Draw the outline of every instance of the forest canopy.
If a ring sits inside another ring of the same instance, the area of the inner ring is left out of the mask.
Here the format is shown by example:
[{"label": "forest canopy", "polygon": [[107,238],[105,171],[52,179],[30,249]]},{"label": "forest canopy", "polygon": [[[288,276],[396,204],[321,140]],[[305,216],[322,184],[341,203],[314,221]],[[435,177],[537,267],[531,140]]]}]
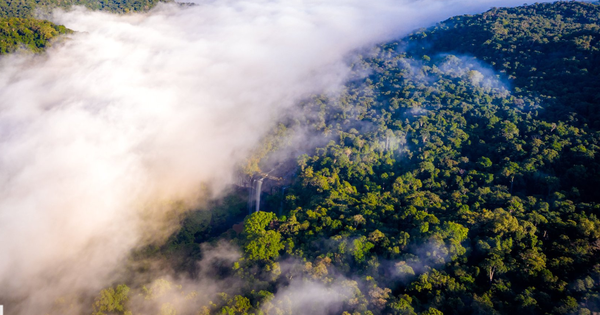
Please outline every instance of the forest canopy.
[{"label": "forest canopy", "polygon": [[[9,0],[0,2],[0,17],[11,17],[30,18],[35,16],[40,13],[46,13],[51,10],[57,8],[68,9],[74,6],[84,6],[92,10],[101,10],[116,13],[123,13],[147,11],[156,5],[160,0],[121,0],[117,1],[111,0]],[[167,0],[163,0],[163,2],[170,2]]]},{"label": "forest canopy", "polygon": [[54,24],[48,21],[29,18],[20,18],[12,17],[10,18],[0,18],[0,54],[5,54],[14,51],[19,48],[24,48],[34,52],[40,52],[49,45],[53,39],[60,35],[66,34],[72,32],[63,26]]}]

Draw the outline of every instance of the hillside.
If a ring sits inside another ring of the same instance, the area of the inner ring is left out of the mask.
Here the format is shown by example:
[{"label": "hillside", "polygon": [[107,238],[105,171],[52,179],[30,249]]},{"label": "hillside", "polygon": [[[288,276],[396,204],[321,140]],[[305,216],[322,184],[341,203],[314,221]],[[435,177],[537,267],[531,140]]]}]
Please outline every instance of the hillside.
[{"label": "hillside", "polygon": [[559,2],[552,4],[543,4],[507,9],[493,9],[481,15],[454,17],[430,29],[415,33],[410,39],[414,45],[411,53],[431,54],[441,51],[474,56],[488,64],[507,77],[511,85],[515,87],[513,93],[517,96],[524,96],[534,100],[551,112],[545,115],[552,119],[560,119],[571,113],[575,113],[582,124],[587,124],[596,130],[600,129],[599,103],[600,99],[597,92],[600,87],[600,27],[597,23],[600,7],[596,4],[572,2]]}]

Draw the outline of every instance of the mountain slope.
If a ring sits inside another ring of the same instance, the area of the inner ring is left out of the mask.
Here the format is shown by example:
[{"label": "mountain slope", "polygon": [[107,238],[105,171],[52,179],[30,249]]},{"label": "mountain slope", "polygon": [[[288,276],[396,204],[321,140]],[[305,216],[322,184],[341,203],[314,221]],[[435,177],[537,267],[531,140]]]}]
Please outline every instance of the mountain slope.
[{"label": "mountain slope", "polygon": [[600,129],[600,94],[596,91],[600,91],[600,26],[598,22],[600,7],[596,4],[567,1],[563,2],[535,4],[527,7],[493,9],[483,14],[474,16],[460,16],[449,19],[433,28],[416,33],[410,37],[414,53],[429,54],[441,51],[473,55],[491,65],[496,70],[506,75],[515,89],[516,95],[533,97],[551,111],[548,115],[559,119],[572,112],[577,113],[582,124],[586,123],[596,130]]}]

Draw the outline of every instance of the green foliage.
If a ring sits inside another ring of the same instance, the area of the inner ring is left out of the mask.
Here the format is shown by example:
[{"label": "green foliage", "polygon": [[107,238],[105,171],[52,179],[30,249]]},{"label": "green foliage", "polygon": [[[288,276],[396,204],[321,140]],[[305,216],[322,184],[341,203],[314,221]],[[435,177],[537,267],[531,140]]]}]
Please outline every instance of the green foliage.
[{"label": "green foliage", "polygon": [[50,44],[55,37],[62,34],[70,33],[71,31],[61,25],[56,25],[50,22],[46,21],[29,18],[0,18],[0,54],[4,54],[12,52],[19,48],[25,48],[34,52],[40,52]]},{"label": "green foliage", "polygon": [[560,118],[572,112],[576,113],[577,125],[587,124],[598,130],[600,126],[598,103],[599,99],[595,92],[600,86],[600,25],[598,21],[599,5],[585,2],[562,1],[554,3],[544,3],[514,8],[496,8],[479,15],[454,17],[430,29],[415,33],[411,38],[418,43],[414,46],[419,54],[443,51],[473,55],[491,65],[498,71],[506,76],[516,88],[515,95],[520,98],[528,97],[540,103],[549,111],[548,115],[554,118]]},{"label": "green foliage", "polygon": [[117,13],[125,13],[139,11],[147,11],[156,5],[159,1],[170,2],[170,0],[82,0],[12,0],[8,1],[0,1],[0,17],[10,17],[29,18],[33,17],[36,11],[48,11],[54,8],[58,8],[68,9],[74,6],[84,6],[92,10],[102,10]]},{"label": "green foliage", "polygon": [[130,288],[125,285],[121,284],[116,287],[116,289],[112,288],[105,289],[101,291],[99,295],[95,300],[93,306],[93,315],[118,314],[132,314],[126,310],[125,304],[129,299],[128,295],[130,290]]},{"label": "green foliage", "polygon": [[284,247],[284,245],[281,241],[281,235],[279,232],[272,230],[267,230],[270,225],[277,219],[275,213],[258,211],[249,216],[244,223],[244,238],[245,240],[243,245],[244,257],[250,262],[265,262],[270,261],[278,257],[280,252]]}]

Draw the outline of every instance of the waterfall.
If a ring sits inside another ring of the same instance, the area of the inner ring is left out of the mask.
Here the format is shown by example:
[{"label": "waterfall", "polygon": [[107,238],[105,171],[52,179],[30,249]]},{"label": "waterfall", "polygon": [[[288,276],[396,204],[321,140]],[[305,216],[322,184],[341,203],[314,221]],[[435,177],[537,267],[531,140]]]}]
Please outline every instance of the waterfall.
[{"label": "waterfall", "polygon": [[255,212],[261,211],[260,210],[260,205],[261,191],[262,183],[264,179],[264,177],[256,180],[256,185],[255,192],[256,196],[255,201],[256,199],[256,205]]},{"label": "waterfall", "polygon": [[249,188],[248,203],[248,214],[250,214],[252,213],[252,209],[254,205],[254,184],[256,180],[254,179],[253,178],[250,182]]}]

